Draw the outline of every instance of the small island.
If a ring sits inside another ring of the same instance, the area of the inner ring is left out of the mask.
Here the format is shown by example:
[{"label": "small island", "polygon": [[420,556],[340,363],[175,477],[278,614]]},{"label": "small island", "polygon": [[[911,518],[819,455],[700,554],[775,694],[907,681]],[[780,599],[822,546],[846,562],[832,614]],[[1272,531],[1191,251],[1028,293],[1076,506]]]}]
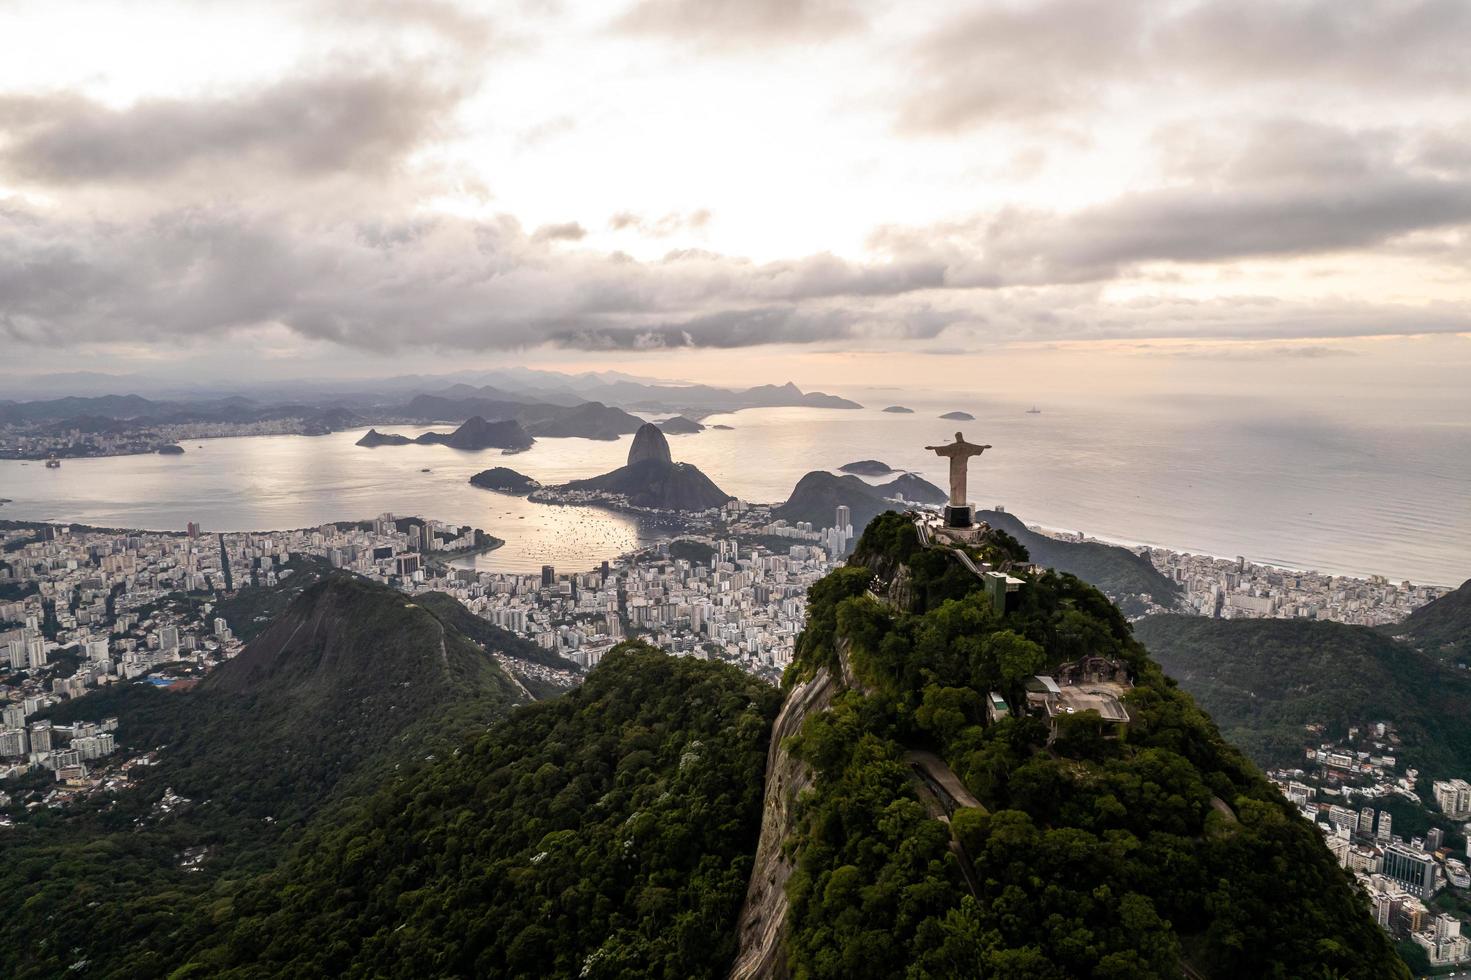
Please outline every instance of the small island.
[{"label": "small island", "polygon": [[715,424],[709,427],[713,430],[733,431],[733,427],[725,424]]},{"label": "small island", "polygon": [[407,445],[413,441],[406,436],[398,434],[387,434],[378,432],[375,428],[371,428],[354,444],[358,446],[375,447],[389,445]]},{"label": "small island", "polygon": [[518,495],[527,494],[541,486],[537,480],[506,467],[493,467],[470,476],[468,483],[478,488]]},{"label": "small island", "polygon": [[913,409],[899,405],[891,405],[882,409],[883,413],[898,414],[913,414]]},{"label": "small island", "polygon": [[895,472],[887,463],[873,459],[866,459],[852,462],[838,468],[841,472],[867,476],[880,476]]},{"label": "small island", "polygon": [[953,411],[941,415],[939,418],[947,420],[958,421],[974,421],[976,417],[969,413],[962,411]]},{"label": "small island", "polygon": [[161,455],[181,455],[185,453],[184,447],[175,444],[159,446],[156,452]]},{"label": "small island", "polygon": [[669,434],[690,434],[702,431],[706,428],[704,425],[685,416],[679,415],[656,423],[662,432]]}]

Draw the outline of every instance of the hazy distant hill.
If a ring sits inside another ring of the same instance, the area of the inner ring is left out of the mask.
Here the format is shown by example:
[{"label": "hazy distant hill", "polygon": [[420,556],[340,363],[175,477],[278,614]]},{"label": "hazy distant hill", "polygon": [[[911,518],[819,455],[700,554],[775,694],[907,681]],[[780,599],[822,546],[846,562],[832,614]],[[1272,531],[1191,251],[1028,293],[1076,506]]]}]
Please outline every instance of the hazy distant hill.
[{"label": "hazy distant hill", "polygon": [[865,459],[847,463],[837,468],[842,472],[863,476],[881,476],[894,472],[893,468],[881,461],[872,459]]},{"label": "hazy distant hill", "polygon": [[1025,546],[1036,563],[1072,573],[1092,584],[1115,601],[1131,616],[1145,610],[1137,598],[1142,593],[1159,605],[1172,609],[1181,595],[1181,587],[1155,569],[1149,560],[1121,547],[1094,542],[1066,542],[1033,532],[1011,513],[987,510],[977,512],[976,518],[1008,532]]},{"label": "hazy distant hill", "polygon": [[1458,664],[1471,664],[1471,579],[1457,589],[1411,613],[1403,623],[1381,628],[1383,632],[1403,638],[1429,655]]},{"label": "hazy distant hill", "polygon": [[449,434],[430,432],[422,434],[414,439],[415,443],[444,445],[456,449],[473,451],[491,448],[522,450],[529,448],[535,441],[514,418],[490,422],[478,415],[469,418]]},{"label": "hazy distant hill", "polygon": [[675,416],[657,423],[660,429],[667,434],[692,434],[705,430],[705,425],[682,416]]},{"label": "hazy distant hill", "polygon": [[52,430],[77,429],[87,432],[125,432],[138,428],[163,424],[216,423],[244,423],[291,418],[302,418],[313,435],[361,424],[361,418],[345,407],[292,402],[265,404],[238,397],[189,401],[156,401],[135,394],[88,397],[72,397],[24,402],[0,401],[0,424],[49,423]]},{"label": "hazy distant hill", "polygon": [[1369,628],[1308,620],[1222,620],[1191,616],[1151,616],[1135,624],[1135,634],[1165,669],[1210,712],[1227,737],[1262,765],[1281,765],[1299,761],[1306,741],[1303,725],[1323,722],[1339,734],[1350,725],[1393,720],[1405,742],[1400,754],[1412,765],[1441,779],[1463,772],[1471,752],[1471,673],[1453,668]]},{"label": "hazy distant hill", "polygon": [[449,397],[442,395],[421,394],[416,396],[403,407],[389,410],[391,415],[406,417],[426,422],[451,422],[458,423],[477,415],[492,419],[502,419],[513,418],[525,406],[521,402],[500,397],[485,397],[472,395],[467,397]]},{"label": "hazy distant hill", "polygon": [[576,437],[603,440],[615,440],[621,435],[634,433],[643,424],[642,420],[618,408],[611,407],[599,402],[589,402],[571,407],[533,405],[523,407],[516,416],[534,437]]},{"label": "hazy distant hill", "polygon": [[452,400],[478,399],[573,406],[581,402],[594,401],[647,412],[690,412],[700,415],[759,407],[786,407],[793,406],[852,409],[862,407],[851,400],[820,392],[804,392],[793,383],[761,385],[746,389],[729,389],[703,385],[682,385],[648,382],[610,372],[568,375],[545,372],[520,370],[499,376],[495,384],[479,388],[461,383],[433,392],[434,396]]}]

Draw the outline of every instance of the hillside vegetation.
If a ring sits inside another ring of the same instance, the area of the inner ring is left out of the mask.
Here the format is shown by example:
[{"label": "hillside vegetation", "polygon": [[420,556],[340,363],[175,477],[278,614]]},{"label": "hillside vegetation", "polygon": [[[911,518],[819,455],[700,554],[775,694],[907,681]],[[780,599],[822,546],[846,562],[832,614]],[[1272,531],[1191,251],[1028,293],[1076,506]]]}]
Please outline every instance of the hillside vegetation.
[{"label": "hillside vegetation", "polygon": [[720,975],[734,948],[730,925],[744,891],[757,827],[766,738],[779,696],[765,684],[725,665],[674,659],[635,642],[610,653],[582,687],[558,700],[531,706],[421,773],[391,781],[339,819],[315,828],[289,863],[247,888],[217,918],[220,928],[191,958],[191,972],[237,977],[448,976],[712,977]]},{"label": "hillside vegetation", "polygon": [[1471,579],[1455,590],[1411,613],[1403,623],[1382,628],[1384,632],[1398,636],[1432,656],[1464,666],[1471,666]]},{"label": "hillside vegetation", "polygon": [[[1408,975],[1345,872],[1339,869],[1317,834],[1152,661],[1114,605],[1076,577],[1050,572],[1026,581],[1017,610],[1001,615],[975,589],[959,596],[931,589],[906,612],[875,599],[902,563],[895,556],[915,553],[906,519],[891,513],[870,524],[856,553],[869,563],[838,570],[813,588],[809,622],[787,682],[848,668],[854,679],[827,710],[809,716],[792,748],[816,773],[788,845],[797,865],[789,883],[787,960],[795,977],[1179,977],[1183,964],[1208,977],[1402,977]],[[985,724],[982,699],[992,690],[1021,705],[1026,678],[1088,653],[1118,659],[1133,679],[1126,738],[1116,738],[1094,711],[1061,717],[1051,740],[1045,721],[1022,716]],[[910,763],[916,749],[935,752],[980,804],[938,812]]]},{"label": "hillside vegetation", "polygon": [[[478,645],[399,592],[337,573],[305,589],[280,616],[235,659],[220,666],[193,692],[162,691],[148,684],[121,684],[50,710],[56,721],[117,715],[123,752],[160,748],[157,765],[134,769],[138,787],[64,810],[12,811],[0,876],[0,975],[19,978],[58,976],[82,962],[87,976],[158,977],[212,926],[207,909],[232,882],[274,866],[296,837],[331,802],[369,789],[395,767],[406,771],[503,715],[524,694]],[[185,871],[180,858],[191,849],[205,855],[198,872]]]},{"label": "hillside vegetation", "polygon": [[1471,676],[1372,629],[1336,623],[1299,620],[1223,620],[1173,615],[1146,618],[1136,625],[1136,634],[1165,669],[1209,711],[1226,736],[1264,766],[1285,765],[1301,759],[1306,739],[1303,725],[1316,722],[1328,725],[1331,733],[1340,736],[1350,726],[1377,720],[1392,720],[1404,743],[1400,753],[1410,765],[1429,772],[1449,774],[1460,772],[1471,755]]},{"label": "hillside vegetation", "polygon": [[975,516],[994,527],[1007,531],[1025,546],[1038,564],[1075,575],[1097,588],[1119,605],[1126,614],[1133,616],[1144,612],[1144,606],[1138,598],[1141,594],[1164,608],[1173,608],[1182,594],[1179,585],[1160,573],[1149,560],[1123,547],[1096,542],[1063,541],[1031,531],[1015,516],[1007,512],[981,511]]},{"label": "hillside vegetation", "polygon": [[[796,657],[779,691],[729,665],[668,656],[636,641],[614,649],[575,691],[534,704],[489,654],[532,655],[443,595],[411,596],[337,573],[309,587],[240,655],[187,694],[126,685],[63,705],[56,717],[120,714],[128,746],[165,746],[136,789],[60,813],[14,809],[0,876],[0,975],[8,977],[579,977],[725,977],[755,943],[775,936],[775,962],[796,978],[1238,978],[1407,978],[1359,893],[1310,827],[1148,655],[1119,610],[1099,591],[1068,572],[1028,573],[1024,545],[1001,530],[976,543],[972,555],[1025,579],[1004,613],[952,554],[923,546],[909,517],[887,512],[867,527],[850,564],[814,584]],[[1129,683],[1126,730],[1091,711],[986,719],[988,694],[1025,706],[1030,678],[1085,656],[1105,657]],[[755,937],[738,925],[775,861],[783,862],[779,927]],[[829,697],[802,701],[820,683]]]}]

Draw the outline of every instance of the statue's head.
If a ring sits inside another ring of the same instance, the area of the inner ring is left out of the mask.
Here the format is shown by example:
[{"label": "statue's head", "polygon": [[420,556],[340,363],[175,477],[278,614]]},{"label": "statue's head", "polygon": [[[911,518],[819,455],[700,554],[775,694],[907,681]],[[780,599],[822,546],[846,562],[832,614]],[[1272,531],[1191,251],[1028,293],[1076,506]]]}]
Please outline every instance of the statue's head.
[{"label": "statue's head", "polygon": [[957,431],[955,434],[955,438],[957,442],[964,442],[963,436],[961,432]]}]

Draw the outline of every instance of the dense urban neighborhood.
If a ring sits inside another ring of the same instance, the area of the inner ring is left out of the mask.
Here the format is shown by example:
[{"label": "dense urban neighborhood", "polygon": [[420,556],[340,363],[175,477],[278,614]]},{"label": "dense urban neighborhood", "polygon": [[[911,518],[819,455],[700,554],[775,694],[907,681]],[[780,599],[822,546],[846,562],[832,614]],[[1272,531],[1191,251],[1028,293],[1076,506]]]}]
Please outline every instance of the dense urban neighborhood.
[{"label": "dense urban neighborhood", "polygon": [[[1461,778],[1428,778],[1397,756],[1402,741],[1392,722],[1380,721],[1349,729],[1345,738],[1325,741],[1323,725],[1310,725],[1304,735],[1309,742],[1302,767],[1272,771],[1268,776],[1319,830],[1340,865],[1353,873],[1370,896],[1376,921],[1392,934],[1421,947],[1433,968],[1471,962],[1471,938],[1463,934],[1466,914],[1471,908],[1471,881],[1463,852],[1458,857],[1446,843],[1451,831],[1463,837],[1471,830],[1471,784]],[[1432,798],[1428,806],[1417,787],[1427,784]]]}]

